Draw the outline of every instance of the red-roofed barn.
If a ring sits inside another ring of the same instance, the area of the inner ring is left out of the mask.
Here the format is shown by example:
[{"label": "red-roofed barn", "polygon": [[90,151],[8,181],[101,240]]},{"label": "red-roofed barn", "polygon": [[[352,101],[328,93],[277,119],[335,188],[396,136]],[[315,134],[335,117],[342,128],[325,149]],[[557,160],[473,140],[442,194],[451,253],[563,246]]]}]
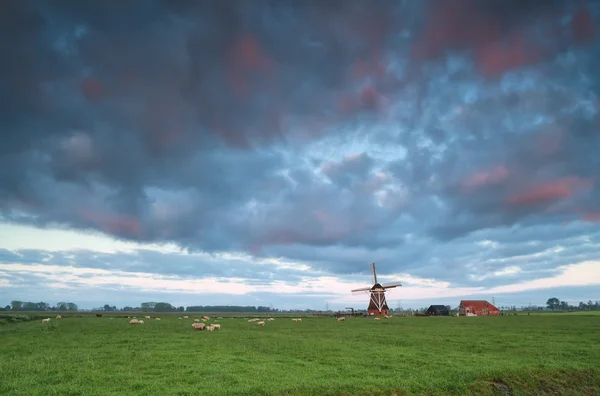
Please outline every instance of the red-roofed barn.
[{"label": "red-roofed barn", "polygon": [[496,307],[487,301],[483,300],[461,300],[459,307],[459,316],[500,316],[500,310]]}]

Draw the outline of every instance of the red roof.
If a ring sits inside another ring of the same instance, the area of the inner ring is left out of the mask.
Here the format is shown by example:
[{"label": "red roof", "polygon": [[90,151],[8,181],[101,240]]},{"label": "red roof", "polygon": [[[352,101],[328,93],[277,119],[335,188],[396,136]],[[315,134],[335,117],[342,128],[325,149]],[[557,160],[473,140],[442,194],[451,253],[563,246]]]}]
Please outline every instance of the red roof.
[{"label": "red roof", "polygon": [[499,311],[499,309],[487,301],[483,300],[461,300],[460,305],[464,307],[468,307],[467,306],[475,308],[477,310],[486,309]]}]

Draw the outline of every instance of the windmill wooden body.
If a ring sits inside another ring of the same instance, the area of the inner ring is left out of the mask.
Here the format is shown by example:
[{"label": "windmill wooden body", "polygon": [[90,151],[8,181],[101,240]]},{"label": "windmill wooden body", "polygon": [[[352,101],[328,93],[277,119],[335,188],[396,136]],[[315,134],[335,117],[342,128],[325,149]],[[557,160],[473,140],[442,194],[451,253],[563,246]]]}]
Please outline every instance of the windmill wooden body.
[{"label": "windmill wooden body", "polygon": [[353,294],[370,294],[370,300],[368,308],[368,315],[385,315],[389,314],[389,308],[386,301],[385,293],[388,289],[395,288],[403,285],[399,282],[383,284],[378,283],[376,274],[375,263],[369,264],[372,274],[373,286],[351,290]]}]

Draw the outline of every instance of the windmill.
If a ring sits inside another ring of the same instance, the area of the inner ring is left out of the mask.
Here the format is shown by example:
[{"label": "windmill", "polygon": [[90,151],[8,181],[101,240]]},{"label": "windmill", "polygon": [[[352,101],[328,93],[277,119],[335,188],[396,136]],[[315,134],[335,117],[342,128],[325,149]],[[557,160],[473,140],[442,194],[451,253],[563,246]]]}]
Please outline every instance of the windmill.
[{"label": "windmill", "polygon": [[370,300],[368,308],[368,315],[386,315],[390,312],[385,297],[385,292],[389,289],[394,288],[398,286],[402,286],[400,282],[385,284],[382,285],[378,283],[376,274],[375,263],[369,265],[371,270],[373,279],[373,286],[351,290],[354,295],[361,294],[370,294]]}]

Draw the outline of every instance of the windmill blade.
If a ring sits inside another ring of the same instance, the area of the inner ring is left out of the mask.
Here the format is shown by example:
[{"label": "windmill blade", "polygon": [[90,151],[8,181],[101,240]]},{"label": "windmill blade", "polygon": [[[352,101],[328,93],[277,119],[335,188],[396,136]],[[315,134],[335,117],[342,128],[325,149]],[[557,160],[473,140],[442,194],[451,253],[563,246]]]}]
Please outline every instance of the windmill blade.
[{"label": "windmill blade", "polygon": [[375,263],[371,263],[370,266],[372,274],[373,280],[373,284],[376,284],[377,282],[377,278],[376,274]]},{"label": "windmill blade", "polygon": [[352,293],[357,292],[370,291],[371,288],[369,287],[366,287],[362,288],[351,290]]},{"label": "windmill blade", "polygon": [[383,288],[386,289],[390,288],[394,288],[398,286],[402,286],[403,285],[399,282],[394,282],[396,283],[387,283],[382,285]]},{"label": "windmill blade", "polygon": [[354,290],[352,291],[352,295],[362,295],[369,294],[370,292],[370,288],[368,288],[363,290],[363,289]]}]

